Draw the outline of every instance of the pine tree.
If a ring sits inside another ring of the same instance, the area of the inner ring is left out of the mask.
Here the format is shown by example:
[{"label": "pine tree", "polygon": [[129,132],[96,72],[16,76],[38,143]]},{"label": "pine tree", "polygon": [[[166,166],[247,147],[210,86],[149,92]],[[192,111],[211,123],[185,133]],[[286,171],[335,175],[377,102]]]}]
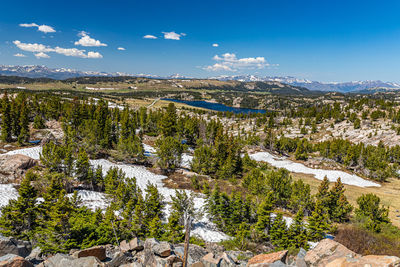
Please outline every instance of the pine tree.
[{"label": "pine tree", "polygon": [[37,129],[41,129],[45,128],[45,125],[44,120],[41,114],[37,114],[34,119],[33,126],[33,128]]},{"label": "pine tree", "polygon": [[164,227],[160,218],[156,215],[150,222],[148,226],[149,232],[149,237],[157,238],[161,238],[163,236],[164,232]]},{"label": "pine tree", "polygon": [[325,235],[330,228],[329,219],[329,215],[327,211],[323,206],[320,200],[319,199],[316,203],[314,210],[311,215],[308,219],[308,235],[310,239],[314,241],[318,241],[324,238]]},{"label": "pine tree", "polygon": [[77,177],[80,181],[84,181],[87,182],[89,177],[88,177],[90,166],[89,159],[85,149],[81,148],[80,147],[76,162],[75,167],[75,172]]},{"label": "pine tree", "polygon": [[176,168],[180,166],[182,157],[183,149],[183,145],[176,139],[170,136],[164,137],[158,138],[156,143],[158,148],[157,151],[157,155],[159,158],[157,163],[162,169],[167,171]]},{"label": "pine tree", "polygon": [[32,233],[35,227],[37,214],[36,201],[37,193],[31,184],[31,180],[36,180],[36,174],[30,171],[28,171],[25,176],[18,191],[19,192],[19,196],[17,200],[10,200],[8,205],[2,208],[1,212],[0,223],[1,233],[7,236],[12,236],[16,238],[25,239],[29,239],[32,235]]},{"label": "pine tree", "polygon": [[329,181],[327,177],[325,176],[323,180],[320,184],[318,188],[318,190],[315,196],[316,198],[316,200],[320,200],[322,205],[326,208],[329,209],[329,201],[330,203],[329,194]]},{"label": "pine tree", "polygon": [[157,187],[149,183],[146,188],[145,190],[146,194],[144,204],[144,224],[148,226],[152,223],[153,219],[157,217],[161,221],[164,217],[163,209],[165,205],[163,200],[163,196],[158,191]]},{"label": "pine tree", "polygon": [[344,194],[345,191],[343,183],[342,183],[340,178],[338,178],[337,181],[332,188],[329,193],[329,210],[328,210],[330,218],[332,221],[341,223],[349,220],[350,214],[352,210],[352,206],[351,205],[347,200],[346,196]]},{"label": "pine tree", "polygon": [[310,185],[306,184],[300,179],[300,180],[294,182],[292,186],[292,192],[288,205],[290,209],[294,212],[296,212],[302,208],[306,214],[310,214],[310,213],[312,209],[313,203],[311,196],[311,190]]},{"label": "pine tree", "polygon": [[26,104],[26,103],[25,99],[21,104],[19,118],[19,122],[20,132],[18,136],[18,143],[21,144],[22,144],[28,141],[29,139],[30,134],[29,133],[29,125],[28,108]]},{"label": "pine tree", "polygon": [[166,113],[165,111],[159,123],[159,127],[161,131],[161,132],[165,137],[170,136],[170,137],[174,136],[177,130],[177,119],[176,108],[174,104],[170,103],[167,108]]},{"label": "pine tree", "polygon": [[303,210],[299,210],[296,215],[292,224],[291,225],[288,230],[288,247],[291,248],[303,248],[307,249],[308,248],[307,237],[307,233],[303,222],[304,212]]},{"label": "pine tree", "polygon": [[262,201],[257,210],[257,222],[255,226],[255,229],[259,235],[263,238],[267,238],[271,225],[271,216],[274,204],[274,200],[272,192],[268,193],[264,200]]},{"label": "pine tree", "polygon": [[2,101],[2,114],[1,133],[1,140],[5,142],[11,142],[12,140],[12,122],[11,111],[11,107],[7,92],[5,92]]},{"label": "pine tree", "polygon": [[273,220],[270,231],[270,239],[273,245],[279,248],[283,249],[288,247],[288,231],[287,227],[286,222],[283,218],[283,217],[282,213],[278,212],[276,216]]}]

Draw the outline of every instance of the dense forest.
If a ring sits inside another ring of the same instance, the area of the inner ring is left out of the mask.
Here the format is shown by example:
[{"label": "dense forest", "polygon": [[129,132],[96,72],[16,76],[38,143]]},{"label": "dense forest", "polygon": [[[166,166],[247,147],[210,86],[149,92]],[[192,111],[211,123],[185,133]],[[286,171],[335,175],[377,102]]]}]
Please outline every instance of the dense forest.
[{"label": "dense forest", "polygon": [[[122,109],[109,107],[107,100],[80,96],[69,98],[48,93],[4,93],[1,102],[1,140],[6,143],[14,143],[21,147],[29,145],[31,131],[46,128],[46,123],[53,120],[62,123],[63,139],[49,139],[43,146],[39,165],[29,170],[20,184],[18,199],[12,200],[1,211],[0,228],[3,235],[29,240],[47,253],[66,252],[74,248],[85,248],[101,244],[110,244],[136,237],[153,237],[175,243],[183,242],[186,216],[200,216],[194,208],[193,193],[178,189],[170,201],[166,201],[155,185],[149,183],[145,190],[141,190],[136,179],[113,167],[106,172],[99,167],[91,165],[89,160],[104,158],[117,162],[140,165],[171,175],[181,167],[183,152],[194,151],[190,168],[192,172],[210,179],[192,179],[191,189],[203,195],[206,199],[203,212],[218,229],[233,238],[222,242],[228,248],[245,250],[256,248],[257,244],[267,244],[278,250],[308,248],[311,242],[319,241],[329,233],[335,233],[340,225],[347,224],[372,234],[381,234],[392,240],[400,236],[400,232],[389,220],[387,207],[383,206],[379,197],[373,194],[364,194],[358,198],[356,206],[351,205],[346,196],[344,186],[340,179],[331,185],[326,177],[320,184],[316,193],[312,194],[309,185],[300,180],[294,180],[289,172],[251,159],[246,151],[256,146],[303,161],[316,155],[333,160],[347,169],[381,182],[396,176],[400,160],[400,146],[357,144],[339,137],[324,141],[310,140],[305,133],[303,138],[289,138],[279,133],[282,129],[293,124],[292,120],[299,120],[299,127],[307,131],[317,131],[317,126],[328,120],[340,121],[348,120],[355,124],[364,117],[373,120],[385,117],[395,122],[399,122],[400,114],[394,102],[376,99],[352,99],[345,106],[336,102],[331,104],[291,106],[286,98],[275,103],[280,110],[263,114],[246,114],[219,113],[200,110],[178,109],[172,103],[162,109],[130,109],[127,104]],[[106,210],[91,210],[83,206],[78,196],[67,196],[78,186],[89,190],[104,193],[111,202]],[[240,128],[235,133],[223,121],[228,118],[238,121],[250,121],[251,125],[263,128],[262,136]],[[146,156],[143,144],[145,137],[155,138],[156,155],[153,161]],[[190,242],[203,245],[204,241],[194,235]],[[284,219],[288,215],[294,218],[289,226]],[[225,183],[231,184],[230,191],[226,190]],[[361,118],[356,111],[362,112]]]}]

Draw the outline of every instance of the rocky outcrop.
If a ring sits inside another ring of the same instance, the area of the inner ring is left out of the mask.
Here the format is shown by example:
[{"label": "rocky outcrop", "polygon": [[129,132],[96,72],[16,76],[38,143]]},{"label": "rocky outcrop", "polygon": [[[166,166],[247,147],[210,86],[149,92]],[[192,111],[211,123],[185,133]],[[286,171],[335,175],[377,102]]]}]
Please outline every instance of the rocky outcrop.
[{"label": "rocky outcrop", "polygon": [[0,267],[33,267],[34,265],[22,257],[14,254],[8,254],[1,257],[0,258]]},{"label": "rocky outcrop", "polygon": [[[144,241],[135,238],[128,242],[123,240],[119,246],[108,245],[91,247],[87,249],[70,251],[70,255],[66,254],[57,254],[46,258],[37,247],[31,251],[31,243],[2,237],[0,243],[0,267],[29,267],[33,266],[46,267],[120,267],[182,267],[184,250],[183,244],[174,245],[167,242],[161,242],[154,238],[150,238]],[[324,239],[316,247],[307,252],[302,248],[296,256],[288,256],[287,250],[258,255],[254,256],[251,251],[224,251],[223,246],[209,245],[205,248],[195,245],[189,245],[188,266],[197,267],[232,267],[236,266],[261,267],[361,267],[367,266],[372,267],[400,267],[400,258],[393,256],[379,256],[373,255],[363,256],[355,253],[339,243],[329,239]]]},{"label": "rocky outcrop", "polygon": [[56,254],[56,255],[49,258],[45,261],[36,266],[41,267],[106,267],[105,263],[100,262],[97,258],[92,256],[75,259],[74,257],[64,254]]},{"label": "rocky outcrop", "polygon": [[27,257],[30,253],[32,249],[30,242],[26,241],[17,240],[13,238],[0,236],[0,256],[3,256],[9,254],[14,254],[23,257]]},{"label": "rocky outcrop", "polygon": [[313,249],[307,252],[305,257],[305,261],[309,267],[334,267],[338,266],[343,267],[362,267],[366,266],[383,267],[400,267],[400,258],[393,256],[381,256],[371,255],[363,256],[355,253],[339,243],[330,239],[324,239]]},{"label": "rocky outcrop", "polygon": [[338,267],[336,266],[345,267],[363,267],[367,266],[380,267],[396,267],[400,266],[400,258],[393,256],[385,256],[367,255],[369,256],[357,257],[358,258],[345,257],[339,258],[332,261],[325,265],[327,267]]},{"label": "rocky outcrop", "polygon": [[29,157],[24,155],[17,154],[15,155],[0,155],[0,183],[4,184],[5,183],[14,183],[21,179],[24,175],[27,170],[37,164],[37,161]]}]

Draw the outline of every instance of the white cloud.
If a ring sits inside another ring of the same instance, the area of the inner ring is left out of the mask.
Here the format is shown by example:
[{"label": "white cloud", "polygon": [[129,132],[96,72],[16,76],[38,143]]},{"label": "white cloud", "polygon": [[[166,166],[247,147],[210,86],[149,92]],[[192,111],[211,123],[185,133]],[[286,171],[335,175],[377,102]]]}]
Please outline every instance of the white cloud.
[{"label": "white cloud", "polygon": [[214,47],[219,47],[219,44],[215,43],[211,45]]},{"label": "white cloud", "polygon": [[87,58],[102,58],[103,56],[98,52],[89,51],[87,55]]},{"label": "white cloud", "polygon": [[39,25],[35,23],[23,23],[18,25],[21,27],[35,27],[39,29],[37,30],[45,33],[51,33],[56,32],[54,28],[50,26],[46,25]]},{"label": "white cloud", "polygon": [[42,55],[46,54],[44,53],[52,52],[63,55],[68,56],[84,58],[102,58],[103,56],[98,52],[89,51],[86,55],[86,50],[74,48],[66,48],[58,47],[58,46],[54,48],[41,44],[33,43],[23,43],[18,40],[16,40],[12,42],[21,50],[36,53],[35,55],[37,58],[39,54],[40,56],[38,57],[47,57]]},{"label": "white cloud", "polygon": [[33,52],[51,52],[52,50],[51,48],[42,44],[32,43],[23,43],[18,40],[16,40],[12,42],[20,49],[24,51]]},{"label": "white cloud", "polygon": [[164,35],[164,39],[176,40],[180,40],[181,36],[186,36],[186,34],[184,33],[179,34],[174,32],[162,32]]},{"label": "white cloud", "polygon": [[142,37],[145,39],[157,39],[157,37],[153,35],[146,35]]},{"label": "white cloud", "polygon": [[121,51],[124,51],[127,50],[123,47],[118,47],[117,49]]},{"label": "white cloud", "polygon": [[82,31],[77,35],[82,37],[77,41],[73,44],[78,45],[79,45],[87,47],[96,47],[107,46],[107,44],[102,43],[98,40],[94,40],[96,39],[90,37],[86,32]]},{"label": "white cloud", "polygon": [[38,53],[37,54],[36,52],[35,57],[39,59],[40,58],[50,58],[50,56],[45,53],[41,52]]},{"label": "white cloud", "polygon": [[25,57],[27,56],[21,53],[17,53],[13,55],[16,57]]},{"label": "white cloud", "polygon": [[39,27],[39,25],[35,23],[23,23],[18,25],[21,27]]},{"label": "white cloud", "polygon": [[226,53],[220,56],[216,54],[212,59],[219,62],[212,65],[204,67],[203,69],[211,71],[236,71],[242,69],[262,69],[271,66],[265,59],[264,57],[237,58],[236,54],[232,53]]},{"label": "white cloud", "polygon": [[40,25],[38,28],[39,31],[46,33],[51,33],[56,32],[53,27],[46,25]]}]

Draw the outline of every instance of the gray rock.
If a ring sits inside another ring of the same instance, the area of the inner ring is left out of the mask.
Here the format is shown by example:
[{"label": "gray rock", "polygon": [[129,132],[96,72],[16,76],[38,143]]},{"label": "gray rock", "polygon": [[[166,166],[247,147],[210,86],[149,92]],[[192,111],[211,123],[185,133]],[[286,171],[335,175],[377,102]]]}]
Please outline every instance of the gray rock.
[{"label": "gray rock", "polygon": [[288,265],[287,265],[281,261],[275,261],[275,262],[269,265],[269,267],[288,267]]},{"label": "gray rock", "polygon": [[8,254],[1,257],[0,258],[0,267],[33,267],[34,265],[22,257],[14,254]]},{"label": "gray rock", "polygon": [[[196,262],[200,262],[203,257],[209,253],[204,249],[204,248],[197,245],[191,244],[189,246],[189,253],[188,262],[189,266],[195,263]],[[174,247],[174,251],[173,252],[179,257],[183,259],[184,251],[184,247],[180,245]]]},{"label": "gray rock", "polygon": [[144,249],[144,245],[141,239],[140,239],[136,237],[137,238],[132,239],[129,243],[129,246],[131,250],[139,251]]},{"label": "gray rock", "polygon": [[158,244],[157,244],[152,247],[152,252],[156,255],[162,257],[167,257],[171,255],[172,246],[167,242],[162,242]]},{"label": "gray rock", "polygon": [[45,261],[36,266],[41,267],[72,267],[70,266],[77,267],[105,267],[105,264],[101,262],[95,257],[92,256],[75,259],[71,256],[65,254],[61,254],[59,253],[54,256],[49,258]]},{"label": "gray rock", "polygon": [[107,267],[117,267],[128,263],[128,257],[125,253],[121,252],[116,252],[113,257],[111,261],[107,262]]},{"label": "gray rock", "polygon": [[37,161],[25,155],[17,154],[13,155],[0,155],[0,167],[1,171],[0,176],[0,183],[14,183],[20,180],[28,169],[36,165]]},{"label": "gray rock", "polygon": [[43,260],[41,256],[42,252],[40,248],[39,247],[35,247],[31,252],[25,259],[36,265],[42,262]]},{"label": "gray rock", "polygon": [[208,253],[208,254],[204,256],[201,260],[205,267],[220,267],[220,266],[222,259],[223,258],[215,256],[213,253]]},{"label": "gray rock", "polygon": [[32,246],[31,246],[30,242],[13,239],[14,238],[0,236],[0,256],[3,256],[7,254],[14,254],[25,258],[25,257],[29,255],[32,250]]}]

